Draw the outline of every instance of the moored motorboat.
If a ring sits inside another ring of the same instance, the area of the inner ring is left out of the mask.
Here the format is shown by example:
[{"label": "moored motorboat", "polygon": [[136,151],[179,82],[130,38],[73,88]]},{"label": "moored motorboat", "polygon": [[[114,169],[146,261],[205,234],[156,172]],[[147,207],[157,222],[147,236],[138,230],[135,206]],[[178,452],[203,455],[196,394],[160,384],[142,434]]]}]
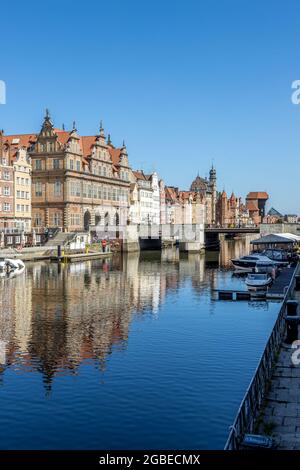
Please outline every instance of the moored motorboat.
[{"label": "moored motorboat", "polygon": [[231,261],[236,270],[243,272],[253,272],[257,264],[257,262],[269,262],[270,260],[269,258],[263,255],[259,254],[249,254],[251,255],[242,256],[241,258],[237,259],[232,259]]},{"label": "moored motorboat", "polygon": [[12,278],[17,276],[21,274],[25,271],[25,264],[24,266],[19,268],[20,269],[13,269],[6,273],[7,278],[11,279]]},{"label": "moored motorboat", "polygon": [[271,248],[269,249],[265,249],[262,253],[262,254],[270,259],[278,265],[281,266],[287,266],[292,259],[292,257],[290,253],[286,250],[282,249]]},{"label": "moored motorboat", "polygon": [[277,274],[278,269],[278,265],[271,260],[258,260],[255,267],[255,273],[268,273],[273,278],[271,279],[275,279]]},{"label": "moored motorboat", "polygon": [[247,279],[246,277],[245,283],[247,286],[248,290],[252,291],[266,290],[272,283],[272,279],[269,274],[265,273],[255,273],[253,274],[248,274]]},{"label": "moored motorboat", "polygon": [[24,262],[20,259],[17,259],[5,258],[0,260],[0,277],[5,277],[7,274],[9,277],[13,277],[24,272],[25,268],[25,266]]},{"label": "moored motorboat", "polygon": [[8,258],[4,259],[4,263],[5,262],[7,267],[14,270],[15,269],[21,269],[21,268],[25,267],[24,262],[22,260],[18,259],[11,259]]}]

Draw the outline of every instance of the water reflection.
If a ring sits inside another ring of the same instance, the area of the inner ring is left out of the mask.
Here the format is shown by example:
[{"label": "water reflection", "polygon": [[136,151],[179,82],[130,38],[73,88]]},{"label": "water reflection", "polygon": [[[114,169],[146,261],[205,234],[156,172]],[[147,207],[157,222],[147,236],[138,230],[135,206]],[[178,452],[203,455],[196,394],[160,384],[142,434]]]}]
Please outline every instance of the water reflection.
[{"label": "water reflection", "polygon": [[224,240],[221,244],[221,249],[219,253],[219,265],[227,268],[231,267],[231,263],[230,259],[239,258],[244,255],[249,254],[251,245],[250,244],[251,240],[257,238],[257,235],[246,235],[235,238],[234,240]]},{"label": "water reflection", "polygon": [[28,264],[25,275],[8,280],[1,278],[0,317],[0,418],[1,422],[0,439],[3,448],[129,448],[170,448],[222,448],[230,425],[254,371],[278,312],[278,306],[264,302],[217,302],[212,300],[212,288],[241,287],[244,280],[232,276],[227,259],[249,250],[249,244],[244,240],[223,242],[221,253],[179,254],[176,250],[115,257],[110,259],[59,266],[47,263]]},{"label": "water reflection", "polygon": [[[236,242],[223,242],[220,253],[196,254],[179,254],[179,250],[169,249],[155,253],[130,254],[126,256],[117,255],[112,258],[96,261],[57,266],[56,264],[43,263],[27,264],[26,275],[9,280],[1,279],[0,324],[0,354],[1,374],[8,366],[18,370],[37,371],[43,374],[45,386],[49,392],[54,375],[63,373],[75,374],[81,361],[92,361],[101,371],[105,369],[106,357],[110,355],[114,348],[121,350],[126,348],[132,316],[140,317],[146,312],[156,317],[169,292],[176,293],[189,280],[195,293],[199,295],[203,292],[206,295],[220,283],[224,285],[231,281],[226,272],[222,273],[213,268],[219,264],[221,268],[227,268],[232,257],[241,255],[249,250],[249,239],[243,239]],[[257,308],[267,308],[265,302]],[[214,308],[213,302],[210,307],[211,314]]]}]

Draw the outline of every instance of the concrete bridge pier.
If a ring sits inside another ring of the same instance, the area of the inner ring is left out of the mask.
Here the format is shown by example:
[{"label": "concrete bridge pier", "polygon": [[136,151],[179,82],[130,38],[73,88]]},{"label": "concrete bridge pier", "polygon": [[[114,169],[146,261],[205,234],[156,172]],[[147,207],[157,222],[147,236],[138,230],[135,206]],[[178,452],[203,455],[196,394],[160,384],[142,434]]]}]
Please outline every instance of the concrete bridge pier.
[{"label": "concrete bridge pier", "polygon": [[140,250],[139,238],[138,227],[137,225],[127,225],[124,231],[123,246],[123,252],[127,253],[134,252],[139,252]]},{"label": "concrete bridge pier", "polygon": [[183,231],[181,239],[179,241],[179,247],[180,251],[183,251],[191,253],[198,253],[204,251],[205,247],[204,230],[204,224],[194,224],[192,225],[186,225],[183,227]]},{"label": "concrete bridge pier", "polygon": [[205,250],[204,245],[204,244],[198,241],[185,242],[183,241],[184,242],[179,242],[179,250],[185,252],[194,253],[198,253]]}]

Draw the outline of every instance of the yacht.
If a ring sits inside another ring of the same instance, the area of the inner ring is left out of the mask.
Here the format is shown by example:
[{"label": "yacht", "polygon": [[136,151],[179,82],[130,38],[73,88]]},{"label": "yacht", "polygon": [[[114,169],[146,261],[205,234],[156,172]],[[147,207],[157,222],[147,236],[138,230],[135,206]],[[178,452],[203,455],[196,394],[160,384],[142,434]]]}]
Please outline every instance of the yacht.
[{"label": "yacht", "polygon": [[234,267],[238,270],[242,272],[252,272],[256,269],[257,262],[262,262],[267,263],[271,261],[268,257],[261,254],[249,254],[251,255],[242,256],[241,258],[237,259],[232,259],[231,261]]},{"label": "yacht", "polygon": [[263,255],[267,257],[277,263],[277,265],[281,265],[283,266],[288,265],[291,260],[291,256],[289,254],[287,250],[272,248],[274,249],[267,249],[262,252],[262,256]]},{"label": "yacht", "polygon": [[256,274],[248,274],[247,278],[246,278],[245,282],[249,291],[253,291],[266,290],[272,283],[272,278],[266,273],[258,273],[260,274],[254,273]]},{"label": "yacht", "polygon": [[254,269],[255,273],[267,273],[271,275],[272,279],[275,279],[278,273],[279,266],[272,260],[268,259],[266,260],[258,260]]}]

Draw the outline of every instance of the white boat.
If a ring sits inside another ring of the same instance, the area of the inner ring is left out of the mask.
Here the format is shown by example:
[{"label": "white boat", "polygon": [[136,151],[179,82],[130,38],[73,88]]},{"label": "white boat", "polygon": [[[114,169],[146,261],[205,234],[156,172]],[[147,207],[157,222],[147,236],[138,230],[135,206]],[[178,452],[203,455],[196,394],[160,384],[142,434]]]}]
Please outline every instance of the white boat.
[{"label": "white boat", "polygon": [[13,269],[11,270],[6,274],[7,278],[11,279],[12,278],[17,276],[21,274],[25,271],[25,264],[24,267],[19,268],[21,269]]},{"label": "white boat", "polygon": [[247,278],[246,278],[245,282],[247,286],[248,290],[255,290],[253,291],[262,290],[266,290],[272,283],[272,278],[266,273],[257,273],[253,274],[248,274]]},{"label": "white boat", "polygon": [[262,252],[262,254],[270,259],[278,265],[282,266],[286,266],[290,263],[290,258],[289,254],[287,250],[279,249],[271,248],[273,249],[267,249]]},{"label": "white boat", "polygon": [[25,266],[24,262],[20,259],[14,259],[6,258],[0,260],[0,277],[5,277],[3,276],[9,275],[9,277],[13,277],[18,274],[22,274],[25,270]]},{"label": "white boat", "polygon": [[270,262],[269,258],[263,255],[259,254],[249,254],[251,255],[242,256],[241,258],[237,259],[232,259],[231,261],[236,270],[240,271],[241,272],[253,272],[256,266],[258,261],[265,262]]},{"label": "white boat", "polygon": [[3,260],[5,262],[7,267],[11,269],[20,269],[24,267],[26,267],[25,266],[24,262],[20,259],[11,259],[7,258]]},{"label": "white boat", "polygon": [[255,267],[255,273],[267,273],[271,275],[272,279],[275,279],[278,269],[278,265],[271,260],[258,260]]}]

